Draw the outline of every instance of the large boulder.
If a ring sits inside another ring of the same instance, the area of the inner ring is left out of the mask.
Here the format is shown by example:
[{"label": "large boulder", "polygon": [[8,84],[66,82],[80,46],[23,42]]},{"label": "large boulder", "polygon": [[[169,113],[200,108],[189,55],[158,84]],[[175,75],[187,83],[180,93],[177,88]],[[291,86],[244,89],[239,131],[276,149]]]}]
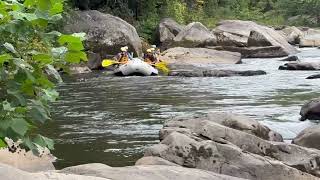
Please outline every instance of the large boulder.
[{"label": "large boulder", "polygon": [[240,35],[233,34],[228,32],[220,31],[216,29],[215,29],[211,32],[214,33],[217,39],[217,44],[220,46],[230,46],[243,47],[247,47],[248,37]]},{"label": "large boulder", "polygon": [[[243,178],[252,179],[289,179],[318,179],[311,175],[320,176],[319,162],[320,154],[320,150],[310,149],[282,142],[268,141],[275,140],[281,141],[281,136],[255,121],[238,115],[215,113],[207,116],[203,116],[186,118],[176,118],[165,123],[164,127],[160,132],[161,143],[147,149],[144,156],[157,156],[185,167],[202,169]],[[273,137],[279,136],[273,139]]]},{"label": "large boulder", "polygon": [[188,179],[215,180],[242,180],[238,178],[219,174],[203,170],[196,169],[192,169],[176,166],[154,165],[140,166],[124,167],[114,168],[101,164],[88,164],[66,168],[60,171],[60,173],[73,174],[92,176],[96,177],[100,177],[115,180],[130,180],[128,179],[137,180],[184,180]]},{"label": "large boulder", "polygon": [[68,174],[67,174],[52,172],[45,172],[31,173],[17,169],[13,167],[3,164],[0,163],[0,179],[3,180],[111,180],[109,179],[97,177]]},{"label": "large boulder", "polygon": [[303,105],[300,112],[301,117],[300,121],[301,120],[303,121],[308,119],[311,120],[320,120],[320,98],[318,98],[310,101]]},{"label": "large boulder", "polygon": [[268,58],[283,57],[287,56],[287,53],[281,47],[277,46],[258,47],[245,47],[227,46],[217,46],[213,47],[206,47],[212,49],[225,51],[236,52],[241,53],[243,59],[244,58]]},{"label": "large boulder", "polygon": [[165,51],[162,55],[162,59],[168,62],[169,63],[190,64],[204,65],[207,64],[236,64],[241,63],[241,53],[223,51],[219,51],[210,49],[202,48],[191,48],[175,47],[177,48],[172,48]]},{"label": "large boulder", "polygon": [[158,27],[157,32],[157,38],[156,36],[158,43],[159,43],[162,50],[166,50],[171,44],[172,43],[174,38],[181,32],[184,27],[184,26],[181,25],[177,23],[177,22],[170,18],[164,18],[166,19],[162,19]]},{"label": "large boulder", "polygon": [[[121,46],[128,46],[130,51],[134,52],[135,55],[142,55],[142,48],[141,41],[136,30],[133,26],[121,19],[117,17],[94,10],[87,11],[76,11],[70,14],[70,17],[66,19],[63,31],[67,33],[77,33],[84,32],[87,34],[87,38],[85,42],[86,46],[86,50],[90,51],[99,55],[102,59],[107,57],[107,55],[114,55],[119,51]],[[90,61],[96,61],[96,57],[92,58],[91,60],[89,55],[89,65],[91,63]],[[95,65],[92,67],[97,68],[97,66]],[[96,62],[91,64],[98,64]]]},{"label": "large boulder", "polygon": [[320,46],[320,30],[311,29],[307,29],[309,30],[304,31],[304,33],[303,37],[301,37],[299,46],[302,47],[316,47]]},{"label": "large boulder", "polygon": [[311,127],[310,127],[304,130],[297,135],[298,136],[294,138],[292,142],[294,144],[305,147],[319,149],[320,151],[320,140],[319,142],[320,136],[320,125],[316,125]]},{"label": "large boulder", "polygon": [[[293,54],[294,54],[298,52],[294,47],[290,45],[284,37],[279,33],[273,29],[265,26],[259,25],[254,22],[249,21],[231,20],[227,20],[225,21],[221,21],[216,28],[215,31],[226,32],[231,34],[235,36],[239,36],[242,43],[244,38],[248,40],[252,31],[253,31],[257,33],[262,37],[258,37],[261,39],[261,38],[268,42],[269,45],[282,47],[281,48],[288,54],[286,55]],[[248,46],[248,44],[245,45]]]},{"label": "large boulder", "polygon": [[186,26],[174,39],[174,46],[187,47],[191,48],[192,47],[203,47],[216,45],[216,37],[203,25],[199,22],[193,22]]},{"label": "large boulder", "polygon": [[279,67],[279,70],[301,70],[305,71],[309,70],[312,71],[316,70],[320,70],[320,64],[318,63],[299,62],[295,62],[293,63],[287,63]]},{"label": "large boulder", "polygon": [[291,27],[287,27],[279,31],[281,33],[282,33],[289,43],[293,45],[301,43],[300,42],[300,38],[304,36],[304,34],[301,30],[294,26],[289,26]]}]

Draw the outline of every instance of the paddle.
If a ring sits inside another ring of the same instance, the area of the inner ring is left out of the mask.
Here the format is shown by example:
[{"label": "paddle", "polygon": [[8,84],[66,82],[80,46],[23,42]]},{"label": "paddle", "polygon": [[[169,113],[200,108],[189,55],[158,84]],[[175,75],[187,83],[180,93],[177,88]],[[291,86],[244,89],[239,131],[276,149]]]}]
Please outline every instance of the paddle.
[{"label": "paddle", "polygon": [[154,65],[157,69],[161,71],[165,74],[168,75],[170,71],[168,67],[166,62],[162,61],[158,63],[157,63]]},{"label": "paddle", "polygon": [[121,64],[119,62],[112,60],[108,59],[104,59],[102,62],[102,67],[106,68],[107,67],[111,66],[115,64]]}]

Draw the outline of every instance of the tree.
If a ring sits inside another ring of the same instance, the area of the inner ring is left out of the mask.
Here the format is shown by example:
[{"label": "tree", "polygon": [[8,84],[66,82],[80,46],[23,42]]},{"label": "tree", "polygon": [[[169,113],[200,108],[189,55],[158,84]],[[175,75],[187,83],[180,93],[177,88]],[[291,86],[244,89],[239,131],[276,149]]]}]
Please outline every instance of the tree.
[{"label": "tree", "polygon": [[35,133],[35,129],[50,119],[49,102],[53,101],[59,96],[55,89],[55,82],[61,82],[60,74],[54,69],[64,67],[70,63],[78,63],[82,60],[87,60],[82,42],[84,34],[64,35],[56,31],[51,31],[49,27],[63,17],[61,15],[63,8],[63,0],[27,0],[23,1],[9,0],[0,0],[0,95],[0,147],[5,147],[4,137],[8,137],[16,141],[19,139],[23,140],[23,145],[31,150],[35,150],[37,146],[47,147],[53,150],[53,140]]}]

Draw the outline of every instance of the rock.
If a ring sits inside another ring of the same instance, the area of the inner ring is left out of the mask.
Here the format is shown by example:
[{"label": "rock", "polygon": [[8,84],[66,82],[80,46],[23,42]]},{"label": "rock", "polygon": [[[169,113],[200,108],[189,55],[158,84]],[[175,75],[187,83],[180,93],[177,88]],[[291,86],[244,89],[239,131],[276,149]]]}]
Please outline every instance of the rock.
[{"label": "rock", "polygon": [[7,165],[3,164],[0,163],[0,179],[3,180],[108,180],[110,179],[96,177],[86,176],[75,175],[58,173],[54,172],[47,172],[31,173],[23,171]]},{"label": "rock", "polygon": [[184,26],[181,25],[177,23],[177,22],[170,18],[164,18],[166,19],[162,19],[158,27],[157,32],[157,36],[156,38],[162,50],[166,50],[171,44],[176,35],[177,35],[181,32],[184,27]]},{"label": "rock", "polygon": [[189,64],[196,64],[200,65],[213,64],[236,64],[241,63],[241,54],[239,53],[223,51],[219,51],[210,49],[202,48],[191,48],[175,47],[177,48],[172,48],[165,51],[162,55],[162,59],[168,62],[168,63]]},{"label": "rock", "polygon": [[227,175],[248,179],[262,179],[266,180],[283,179],[293,180],[310,179],[318,179],[313,176],[288,166],[281,162],[253,154],[242,150],[236,146],[229,143],[222,139],[209,140],[209,138],[205,136],[196,136],[189,134],[188,135],[176,132],[172,132],[161,142],[161,146],[165,146],[165,148],[157,154],[153,149],[158,149],[157,144],[146,151],[145,156],[159,156],[180,165],[190,168],[194,168],[206,170]]},{"label": "rock", "polygon": [[74,65],[70,66],[70,74],[74,75],[79,74],[84,74],[92,72],[89,67],[88,67],[85,65]]},{"label": "rock", "polygon": [[141,166],[150,165],[158,165],[175,166],[180,166],[178,165],[166,160],[159,157],[144,157],[140,159],[135,163],[136,166],[143,165]]},{"label": "rock", "polygon": [[312,75],[306,78],[307,79],[319,79],[320,78],[320,74],[315,74],[317,75]]},{"label": "rock", "polygon": [[304,31],[304,33],[303,37],[301,37],[299,46],[302,47],[316,47],[320,46],[320,30],[311,29],[307,29],[309,30]]},{"label": "rock", "polygon": [[281,30],[280,33],[281,31],[289,43],[293,45],[301,43],[300,42],[300,38],[303,37],[304,33],[301,30],[294,26],[290,27],[287,27]]},{"label": "rock", "polygon": [[304,130],[297,135],[298,136],[294,138],[292,142],[294,144],[305,147],[319,149],[320,151],[320,144],[319,140],[320,136],[320,125],[316,125],[311,127],[310,127]]},{"label": "rock", "polygon": [[[44,154],[44,155],[40,157],[36,156],[30,151],[27,152],[23,149],[18,148],[16,152],[14,153],[10,152],[7,148],[2,148],[4,149],[0,149],[0,167],[4,164],[12,166],[21,170],[31,172],[35,172],[51,170],[55,170],[55,168],[53,165],[53,163],[55,159],[51,154]],[[0,173],[0,179],[2,179],[1,176],[2,173]],[[1,172],[1,167],[0,170]]]},{"label": "rock", "polygon": [[[278,46],[282,48],[283,48],[284,53],[285,51],[287,55],[292,54],[294,54],[298,52],[294,47],[290,45],[284,37],[279,33],[273,29],[265,26],[259,25],[254,22],[249,21],[231,20],[227,20],[225,21],[221,21],[216,28],[216,31],[225,32],[229,33],[236,36],[239,36],[241,40],[240,42],[244,42],[244,38],[246,38],[248,43],[248,41],[249,37],[252,31],[254,31],[260,35],[261,35],[260,39],[262,38],[267,41],[273,46]],[[248,46],[248,44],[245,45]]]},{"label": "rock", "polygon": [[236,35],[231,33],[220,31],[215,30],[211,32],[214,33],[217,39],[217,44],[220,46],[229,46],[242,47],[247,47],[248,37],[239,35]]},{"label": "rock", "polygon": [[76,33],[85,32],[87,35],[86,45],[86,49],[94,53],[99,54],[101,58],[105,58],[107,54],[111,55],[115,55],[119,51],[121,46],[128,46],[130,51],[134,52],[135,55],[142,55],[142,48],[141,41],[135,28],[123,20],[117,17],[108,14],[104,14],[98,11],[94,10],[87,11],[77,11],[73,12],[67,20],[63,28],[65,33]]},{"label": "rock", "polygon": [[206,47],[208,48],[218,50],[236,52],[241,53],[243,59],[244,58],[268,58],[283,57],[287,56],[287,53],[282,48],[278,46],[260,47],[244,47],[226,46],[217,46],[215,47]]},{"label": "rock", "polygon": [[272,43],[262,34],[261,33],[254,30],[252,32],[251,30],[248,40],[248,46],[251,47],[265,47],[272,46]]},{"label": "rock", "polygon": [[83,165],[72,167],[66,168],[60,171],[60,173],[75,174],[106,178],[114,180],[126,180],[130,179],[135,180],[184,180],[188,179],[215,180],[241,180],[238,178],[222,175],[207,171],[198,169],[193,169],[185,168],[177,166],[151,165],[147,166],[142,166],[124,167],[114,168],[101,164],[86,164],[88,165]]},{"label": "rock", "polygon": [[203,47],[216,45],[216,37],[203,25],[199,22],[193,22],[186,26],[174,39],[174,46],[186,47],[190,48],[193,47]]},{"label": "rock", "polygon": [[[160,133],[161,143],[149,148],[145,152],[145,156],[157,156],[182,166],[193,168],[197,168],[248,179],[318,179],[309,174],[320,176],[320,150],[310,149],[282,142],[268,141],[269,140],[282,140],[281,136],[255,121],[242,116],[220,113],[213,113],[205,116],[178,118],[166,122]],[[279,137],[273,138],[274,134]]]},{"label": "rock", "polygon": [[87,65],[89,69],[90,68],[92,70],[97,70],[102,69],[102,60],[100,55],[96,53],[91,52],[87,52],[88,57],[88,61]]},{"label": "rock", "polygon": [[288,62],[293,61],[299,61],[299,58],[296,56],[290,56],[286,58],[279,61],[290,61]]},{"label": "rock", "polygon": [[279,70],[305,70],[303,71],[310,70],[320,70],[320,64],[312,63],[302,62],[299,62],[295,63],[286,63],[286,64],[279,67]]},{"label": "rock", "polygon": [[312,120],[320,120],[320,98],[316,98],[318,99],[314,99],[307,103],[303,105],[300,112],[301,118],[300,120],[303,121],[307,119]]}]

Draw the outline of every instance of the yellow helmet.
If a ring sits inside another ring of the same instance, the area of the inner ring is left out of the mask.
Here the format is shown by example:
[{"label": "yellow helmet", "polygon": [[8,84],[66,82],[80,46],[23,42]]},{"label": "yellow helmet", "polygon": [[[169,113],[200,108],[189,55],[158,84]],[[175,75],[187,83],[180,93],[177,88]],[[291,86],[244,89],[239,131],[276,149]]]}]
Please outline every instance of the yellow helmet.
[{"label": "yellow helmet", "polygon": [[123,52],[127,51],[127,48],[125,47],[121,47],[121,51]]},{"label": "yellow helmet", "polygon": [[150,53],[153,51],[151,49],[147,49],[147,52]]},{"label": "yellow helmet", "polygon": [[150,48],[151,51],[155,51],[155,48]]}]

